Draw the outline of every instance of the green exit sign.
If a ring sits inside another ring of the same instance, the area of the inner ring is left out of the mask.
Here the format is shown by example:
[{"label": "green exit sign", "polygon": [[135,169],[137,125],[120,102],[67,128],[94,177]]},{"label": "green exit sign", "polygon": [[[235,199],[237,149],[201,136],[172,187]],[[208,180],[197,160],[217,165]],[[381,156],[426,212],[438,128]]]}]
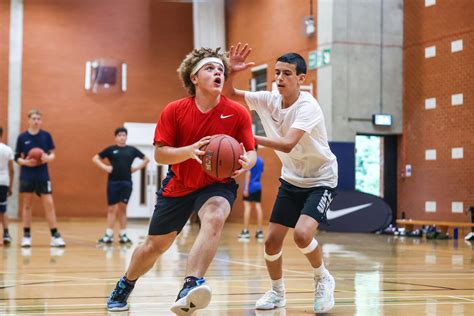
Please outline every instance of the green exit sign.
[{"label": "green exit sign", "polygon": [[308,59],[309,69],[316,69],[326,65],[330,64],[331,57],[331,53],[330,49],[325,49],[321,51],[313,51],[309,52]]}]

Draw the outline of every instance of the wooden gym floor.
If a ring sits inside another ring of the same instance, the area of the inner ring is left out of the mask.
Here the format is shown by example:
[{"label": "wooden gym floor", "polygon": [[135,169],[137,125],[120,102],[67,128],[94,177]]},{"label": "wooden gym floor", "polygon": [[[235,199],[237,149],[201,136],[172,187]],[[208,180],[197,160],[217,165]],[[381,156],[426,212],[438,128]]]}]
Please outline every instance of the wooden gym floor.
[{"label": "wooden gym floor", "polygon": [[[32,249],[21,249],[18,244],[21,237],[21,224],[12,222],[10,229],[14,240],[11,246],[0,249],[0,315],[172,315],[169,308],[181,286],[188,251],[198,230],[197,226],[188,225],[168,252],[161,258],[153,269],[139,280],[129,300],[131,307],[130,312],[107,313],[104,302],[129,262],[134,246],[122,247],[115,243],[109,247],[96,246],[96,240],[104,233],[105,221],[61,221],[59,228],[67,243],[66,249],[50,249],[49,244],[49,232],[44,222],[35,222],[32,229],[33,245]],[[357,234],[320,232],[317,237],[322,244],[326,264],[336,280],[336,305],[330,315],[474,315],[474,266],[473,245],[462,240],[440,240],[428,241],[424,239],[402,238],[369,234]],[[314,315],[311,310],[313,293],[312,276],[307,261],[294,245],[291,236],[287,238],[283,252],[287,295],[287,308],[268,312],[254,311],[254,302],[270,287],[263,257],[263,244],[253,238],[246,242],[238,242],[237,236],[241,228],[239,224],[227,224],[217,255],[207,274],[207,283],[213,288],[213,298],[208,308],[194,315]],[[148,222],[130,222],[129,235],[136,244],[144,239]]]}]

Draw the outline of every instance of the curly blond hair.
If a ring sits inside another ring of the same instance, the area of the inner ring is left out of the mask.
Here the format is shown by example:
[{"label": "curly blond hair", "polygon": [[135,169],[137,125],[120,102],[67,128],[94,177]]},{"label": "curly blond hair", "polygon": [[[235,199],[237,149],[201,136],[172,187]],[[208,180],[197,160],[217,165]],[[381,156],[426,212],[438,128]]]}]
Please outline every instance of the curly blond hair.
[{"label": "curly blond hair", "polygon": [[220,47],[214,50],[210,48],[205,48],[195,49],[185,57],[180,66],[177,70],[183,83],[183,85],[191,96],[195,96],[196,91],[194,85],[191,80],[191,76],[190,75],[193,68],[198,62],[204,58],[209,57],[215,57],[219,58],[223,61],[224,65],[224,74],[225,80],[229,73],[229,61],[226,52],[219,52],[221,48]]}]

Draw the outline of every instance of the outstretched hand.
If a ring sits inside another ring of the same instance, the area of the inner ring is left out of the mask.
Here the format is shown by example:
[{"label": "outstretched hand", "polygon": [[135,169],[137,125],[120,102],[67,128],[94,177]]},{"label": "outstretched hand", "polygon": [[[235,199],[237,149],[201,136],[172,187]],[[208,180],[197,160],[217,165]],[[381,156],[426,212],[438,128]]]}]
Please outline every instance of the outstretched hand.
[{"label": "outstretched hand", "polygon": [[241,43],[239,42],[235,48],[232,44],[230,49],[229,56],[230,66],[231,72],[236,72],[245,70],[252,66],[256,65],[254,64],[256,63],[252,62],[247,63],[245,62],[252,50],[247,43],[242,47]]}]

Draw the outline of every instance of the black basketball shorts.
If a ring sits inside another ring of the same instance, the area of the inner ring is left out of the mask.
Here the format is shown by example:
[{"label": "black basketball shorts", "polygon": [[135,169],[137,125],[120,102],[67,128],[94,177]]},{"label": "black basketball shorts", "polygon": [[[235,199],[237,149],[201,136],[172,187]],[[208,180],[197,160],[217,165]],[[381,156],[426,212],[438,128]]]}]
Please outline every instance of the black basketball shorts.
[{"label": "black basketball shorts", "polygon": [[39,196],[43,195],[44,194],[52,194],[52,189],[50,180],[43,180],[45,181],[37,180],[20,180],[20,193],[35,193]]},{"label": "black basketball shorts", "polygon": [[313,218],[319,223],[327,223],[326,213],[336,193],[334,188],[326,187],[301,188],[293,185],[282,179],[280,179],[281,184],[277,196],[271,215],[270,222],[280,224],[284,226],[294,228],[300,216],[304,214]]},{"label": "black basketball shorts", "polygon": [[129,199],[131,195],[133,186],[132,181],[123,180],[125,181],[108,181],[107,188],[107,200],[109,206],[114,205],[121,202],[121,203],[128,204]]},{"label": "black basketball shorts", "polygon": [[0,185],[0,213],[5,213],[6,211],[7,205],[8,187],[9,186]]},{"label": "black basketball shorts", "polygon": [[261,202],[261,199],[262,191],[261,190],[251,193],[246,197],[244,195],[243,200],[243,201],[254,202]]},{"label": "black basketball shorts", "polygon": [[176,197],[166,197],[161,194],[161,191],[157,193],[157,202],[150,222],[149,231],[149,235],[164,235],[169,233],[175,231],[179,234],[182,229],[191,215],[193,211],[199,211],[204,204],[211,198],[217,196],[225,198],[229,202],[231,209],[235,200],[238,186],[233,179],[230,183],[215,183],[206,187],[184,196]]}]

